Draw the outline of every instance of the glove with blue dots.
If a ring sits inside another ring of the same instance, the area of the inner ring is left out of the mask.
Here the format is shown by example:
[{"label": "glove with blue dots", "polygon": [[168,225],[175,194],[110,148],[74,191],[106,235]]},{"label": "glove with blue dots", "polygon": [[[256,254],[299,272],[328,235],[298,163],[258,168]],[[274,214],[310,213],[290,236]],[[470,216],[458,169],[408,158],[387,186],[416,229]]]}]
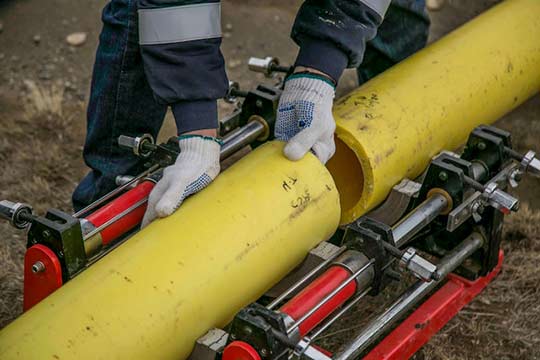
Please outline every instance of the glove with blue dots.
[{"label": "glove with blue dots", "polygon": [[336,128],[332,113],[333,100],[335,93],[334,87],[328,79],[320,75],[303,73],[291,75],[286,82],[284,90],[279,103],[275,128],[275,135],[276,139],[287,142],[284,151],[285,156],[291,160],[295,161],[300,159],[310,150],[317,156],[322,163],[326,163],[333,155],[335,151],[334,132]]},{"label": "glove with blue dots", "polygon": [[210,137],[195,135],[185,135],[179,137],[179,144],[180,152],[174,164],[166,168],[161,179],[156,185],[149,196],[147,209],[142,221],[142,227],[144,227],[158,217],[165,217],[170,215],[179,208],[185,198],[200,191],[210,184],[217,176],[220,171],[220,143],[217,139]]}]

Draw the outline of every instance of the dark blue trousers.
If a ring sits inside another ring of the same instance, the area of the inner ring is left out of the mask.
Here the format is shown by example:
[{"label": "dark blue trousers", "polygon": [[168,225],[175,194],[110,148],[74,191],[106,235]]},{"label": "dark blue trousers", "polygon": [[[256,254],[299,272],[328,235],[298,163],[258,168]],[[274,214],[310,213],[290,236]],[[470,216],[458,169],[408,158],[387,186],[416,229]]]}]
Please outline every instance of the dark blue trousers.
[{"label": "dark blue trousers", "polygon": [[[87,113],[87,134],[83,154],[85,162],[91,170],[76,188],[72,199],[75,210],[79,210],[115,188],[115,179],[117,175],[135,175],[143,170],[142,164],[136,156],[118,146],[117,139],[121,134],[134,136],[149,133],[156,137],[162,125],[166,111],[166,107],[155,102],[152,92],[145,77],[138,41],[138,34],[136,0],[111,0],[103,10],[102,19],[103,25],[94,66],[90,97]],[[368,43],[362,65],[358,70],[359,81],[362,83],[415,52],[425,45],[428,33],[429,21],[424,9],[424,0],[394,0],[391,5],[375,39]]]}]

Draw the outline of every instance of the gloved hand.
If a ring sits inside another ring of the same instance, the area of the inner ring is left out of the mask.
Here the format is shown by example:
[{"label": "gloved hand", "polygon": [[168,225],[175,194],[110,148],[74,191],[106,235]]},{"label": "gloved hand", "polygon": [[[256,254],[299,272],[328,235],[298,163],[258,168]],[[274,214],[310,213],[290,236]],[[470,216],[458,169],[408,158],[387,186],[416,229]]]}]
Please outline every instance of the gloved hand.
[{"label": "gloved hand", "polygon": [[284,90],[279,103],[275,128],[275,135],[276,139],[288,142],[283,151],[286,157],[295,161],[300,159],[311,149],[324,165],[333,155],[335,151],[334,132],[336,128],[332,113],[333,100],[335,93],[334,86],[328,79],[321,75],[301,73],[291,75],[286,82]]},{"label": "gloved hand", "polygon": [[185,135],[179,137],[179,143],[180,153],[177,158],[174,165],[165,168],[161,180],[156,184],[149,197],[147,209],[142,221],[142,227],[146,226],[157,217],[165,217],[171,215],[182,203],[187,196],[194,194],[198,192],[210,184],[220,172],[220,144],[218,140],[211,137],[196,135]]}]

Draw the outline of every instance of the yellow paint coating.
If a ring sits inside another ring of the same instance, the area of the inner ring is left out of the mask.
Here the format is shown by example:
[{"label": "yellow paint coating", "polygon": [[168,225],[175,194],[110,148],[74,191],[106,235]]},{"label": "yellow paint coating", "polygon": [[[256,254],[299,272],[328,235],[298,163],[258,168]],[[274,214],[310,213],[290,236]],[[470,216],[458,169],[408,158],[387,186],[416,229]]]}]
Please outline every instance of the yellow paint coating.
[{"label": "yellow paint coating", "polygon": [[[196,338],[213,326],[223,325],[243,306],[255,299],[296,265],[310,249],[333,232],[339,221],[339,200],[331,177],[312,155],[299,162],[289,162],[281,156],[281,144],[271,143],[257,150],[222,174],[209,188],[190,199],[171,217],[154,223],[0,332],[0,359],[181,359],[187,356]],[[423,170],[430,157],[443,149],[458,147],[476,125],[494,121],[540,89],[540,0],[509,0],[375,79],[338,102],[335,108],[339,139],[336,157],[329,164],[345,207],[341,220],[345,223],[361,215],[384,199],[391,187],[404,177],[415,177]]]},{"label": "yellow paint coating", "polygon": [[197,338],[213,327],[225,325],[242,307],[255,300],[302,260],[310,249],[333,234],[338,225],[340,216],[339,197],[331,176],[312,154],[299,162],[288,161],[282,155],[282,144],[275,142],[264,145],[227,170],[206,190],[191,198],[171,217],[155,222],[36,306],[0,332],[0,359],[185,359],[190,352]]},{"label": "yellow paint coating", "polygon": [[334,108],[334,114],[337,124],[338,145],[336,155],[328,165],[340,192],[342,207],[342,223],[348,223],[362,215],[385,199],[391,188],[405,177],[414,178],[424,170],[432,156],[445,149],[452,150],[464,143],[471,130],[479,124],[492,123],[540,90],[540,0],[508,0],[490,10],[339,100]]}]

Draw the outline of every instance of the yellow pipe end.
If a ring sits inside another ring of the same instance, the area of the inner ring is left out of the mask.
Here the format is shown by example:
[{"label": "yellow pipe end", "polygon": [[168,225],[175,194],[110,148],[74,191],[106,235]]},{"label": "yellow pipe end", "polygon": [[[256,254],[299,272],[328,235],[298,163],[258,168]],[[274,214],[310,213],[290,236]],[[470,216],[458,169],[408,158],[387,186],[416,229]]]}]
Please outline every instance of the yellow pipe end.
[{"label": "yellow pipe end", "polygon": [[368,212],[385,199],[393,186],[406,177],[413,179],[420,175],[434,155],[443,150],[453,150],[463,144],[472,129],[481,124],[492,123],[536,93],[540,90],[540,0],[507,0],[375,78],[336,102],[334,109],[336,124],[336,154],[327,165],[339,190],[342,206],[341,224],[347,224]]}]

